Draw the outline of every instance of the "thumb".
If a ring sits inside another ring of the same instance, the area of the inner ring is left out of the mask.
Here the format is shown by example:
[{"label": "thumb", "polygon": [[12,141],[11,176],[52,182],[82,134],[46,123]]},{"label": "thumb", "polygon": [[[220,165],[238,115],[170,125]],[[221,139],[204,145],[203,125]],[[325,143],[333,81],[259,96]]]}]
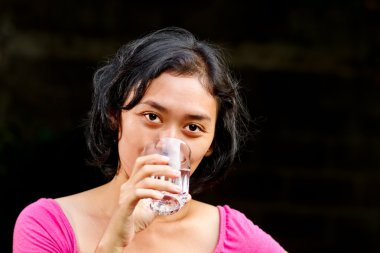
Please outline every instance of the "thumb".
[{"label": "thumb", "polygon": [[145,230],[153,221],[158,215],[152,210],[151,209],[147,200],[149,199],[141,199],[138,203],[133,213],[135,229],[135,233]]}]

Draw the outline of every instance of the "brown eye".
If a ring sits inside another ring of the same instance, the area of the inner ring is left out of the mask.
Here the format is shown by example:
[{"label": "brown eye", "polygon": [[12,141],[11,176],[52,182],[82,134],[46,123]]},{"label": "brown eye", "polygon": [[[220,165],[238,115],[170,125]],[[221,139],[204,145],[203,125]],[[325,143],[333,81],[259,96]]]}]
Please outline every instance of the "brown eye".
[{"label": "brown eye", "polygon": [[157,119],[157,115],[153,114],[148,114],[148,116],[149,120],[153,121]]},{"label": "brown eye", "polygon": [[199,131],[200,130],[198,126],[194,124],[192,124],[188,125],[188,127],[189,131],[196,132],[194,131]]},{"label": "brown eye", "polygon": [[144,115],[149,121],[157,123],[160,123],[161,121],[158,115],[154,113],[145,113]]}]

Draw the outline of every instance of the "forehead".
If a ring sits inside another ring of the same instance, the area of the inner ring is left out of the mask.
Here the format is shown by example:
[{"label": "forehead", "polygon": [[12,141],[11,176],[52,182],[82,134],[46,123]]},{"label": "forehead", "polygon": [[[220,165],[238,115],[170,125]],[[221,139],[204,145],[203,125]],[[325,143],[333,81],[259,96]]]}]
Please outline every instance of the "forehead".
[{"label": "forehead", "polygon": [[139,102],[143,102],[147,100],[156,100],[165,105],[180,109],[199,110],[208,111],[209,114],[216,117],[217,106],[217,102],[214,96],[210,92],[207,86],[198,75],[187,76],[181,75],[176,75],[169,73],[164,73],[152,80],[141,101]]}]

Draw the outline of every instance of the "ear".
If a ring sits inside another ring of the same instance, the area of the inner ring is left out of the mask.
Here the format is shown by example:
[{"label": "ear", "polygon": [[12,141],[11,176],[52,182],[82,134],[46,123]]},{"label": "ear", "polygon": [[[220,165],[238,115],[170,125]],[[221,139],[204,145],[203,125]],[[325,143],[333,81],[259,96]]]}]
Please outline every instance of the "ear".
[{"label": "ear", "polygon": [[110,112],[108,116],[109,123],[110,129],[114,131],[118,131],[118,141],[121,137],[122,132],[121,121],[121,114],[117,114],[119,113],[115,110],[110,110]]},{"label": "ear", "polygon": [[112,130],[116,130],[120,127],[120,123],[119,120],[121,117],[120,113],[118,116],[118,114],[119,112],[115,109],[110,109],[107,116],[109,123],[109,125]]},{"label": "ear", "polygon": [[213,152],[213,145],[211,145],[207,151],[205,155],[205,157],[206,157],[210,156]]}]

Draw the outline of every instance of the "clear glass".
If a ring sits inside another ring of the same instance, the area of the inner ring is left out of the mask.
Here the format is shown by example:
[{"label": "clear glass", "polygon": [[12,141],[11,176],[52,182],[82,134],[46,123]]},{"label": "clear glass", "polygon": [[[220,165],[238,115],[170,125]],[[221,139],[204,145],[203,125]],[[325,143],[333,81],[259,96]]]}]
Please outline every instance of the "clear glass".
[{"label": "clear glass", "polygon": [[145,146],[144,154],[152,154],[156,153],[170,157],[169,158],[169,164],[173,169],[181,171],[181,177],[175,179],[167,178],[163,176],[154,176],[155,179],[166,180],[178,185],[183,190],[178,194],[174,194],[166,192],[163,192],[164,198],[160,200],[146,199],[151,209],[158,215],[169,215],[177,212],[185,205],[189,192],[190,170],[190,159],[191,151],[188,145],[183,141],[179,139],[170,137],[166,137],[154,142],[150,143]]}]

